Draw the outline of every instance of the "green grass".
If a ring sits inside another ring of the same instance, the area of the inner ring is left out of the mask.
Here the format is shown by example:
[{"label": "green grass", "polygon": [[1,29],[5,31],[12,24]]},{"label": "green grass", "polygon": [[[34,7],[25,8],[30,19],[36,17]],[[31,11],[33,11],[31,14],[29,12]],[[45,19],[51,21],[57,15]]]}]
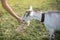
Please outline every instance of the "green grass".
[{"label": "green grass", "polygon": [[[45,28],[44,25],[40,24],[39,21],[33,20],[31,22],[30,26],[28,27],[25,25],[25,26],[24,25],[21,31],[18,32],[18,33],[15,30],[18,26],[17,20],[14,18],[6,11],[2,8],[1,2],[0,2],[0,40],[48,40],[48,33]],[[46,10],[60,10],[60,6],[59,5],[60,5],[60,0],[57,0],[57,2],[56,2],[56,0],[7,0],[8,3],[11,7],[14,10],[18,16],[23,16],[25,12],[29,8],[30,5],[32,5],[34,10],[39,10],[39,11],[42,10],[42,11],[46,11]],[[57,2],[59,2],[57,3]],[[20,26],[22,26],[20,25]],[[58,38],[58,37],[57,37]],[[57,39],[56,40],[57,40]]]}]

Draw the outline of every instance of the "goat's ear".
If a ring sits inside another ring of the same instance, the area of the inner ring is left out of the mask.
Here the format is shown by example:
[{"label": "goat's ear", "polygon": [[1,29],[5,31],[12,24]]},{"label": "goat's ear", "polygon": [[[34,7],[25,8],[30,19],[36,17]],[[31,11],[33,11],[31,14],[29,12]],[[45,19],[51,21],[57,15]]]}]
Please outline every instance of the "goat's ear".
[{"label": "goat's ear", "polygon": [[32,6],[31,4],[29,10],[33,10],[32,7]]}]

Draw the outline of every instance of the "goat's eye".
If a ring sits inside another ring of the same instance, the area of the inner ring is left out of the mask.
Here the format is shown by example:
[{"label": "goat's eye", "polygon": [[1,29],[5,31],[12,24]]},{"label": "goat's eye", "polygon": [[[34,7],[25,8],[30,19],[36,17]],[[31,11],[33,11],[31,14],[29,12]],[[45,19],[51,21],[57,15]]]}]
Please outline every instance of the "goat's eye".
[{"label": "goat's eye", "polygon": [[28,14],[27,14],[26,17],[30,15]]},{"label": "goat's eye", "polygon": [[30,11],[28,11],[26,16],[29,16],[30,15]]}]

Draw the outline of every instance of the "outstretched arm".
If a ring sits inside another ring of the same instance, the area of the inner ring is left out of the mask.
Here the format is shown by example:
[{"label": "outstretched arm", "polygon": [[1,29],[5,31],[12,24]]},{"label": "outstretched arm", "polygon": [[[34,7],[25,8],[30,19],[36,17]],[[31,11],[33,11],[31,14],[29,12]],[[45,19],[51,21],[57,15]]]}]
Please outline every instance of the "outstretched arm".
[{"label": "outstretched arm", "polygon": [[2,5],[4,9],[10,13],[13,17],[20,21],[22,20],[15,14],[15,13],[9,5],[8,5],[6,0],[1,0]]}]

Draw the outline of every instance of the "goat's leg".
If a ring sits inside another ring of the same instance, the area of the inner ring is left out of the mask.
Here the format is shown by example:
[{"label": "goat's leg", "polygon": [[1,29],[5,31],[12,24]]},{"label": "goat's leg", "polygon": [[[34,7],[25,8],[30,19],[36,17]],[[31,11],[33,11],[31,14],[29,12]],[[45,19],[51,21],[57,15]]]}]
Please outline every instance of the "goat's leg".
[{"label": "goat's leg", "polygon": [[52,38],[56,37],[55,36],[55,34],[53,32]]},{"label": "goat's leg", "polygon": [[49,39],[50,40],[52,39],[52,34],[50,34]]},{"label": "goat's leg", "polygon": [[49,34],[50,34],[49,39],[50,40],[52,40],[53,34],[54,36],[54,31],[51,30]]},{"label": "goat's leg", "polygon": [[27,21],[27,26],[30,26],[30,21]]}]

